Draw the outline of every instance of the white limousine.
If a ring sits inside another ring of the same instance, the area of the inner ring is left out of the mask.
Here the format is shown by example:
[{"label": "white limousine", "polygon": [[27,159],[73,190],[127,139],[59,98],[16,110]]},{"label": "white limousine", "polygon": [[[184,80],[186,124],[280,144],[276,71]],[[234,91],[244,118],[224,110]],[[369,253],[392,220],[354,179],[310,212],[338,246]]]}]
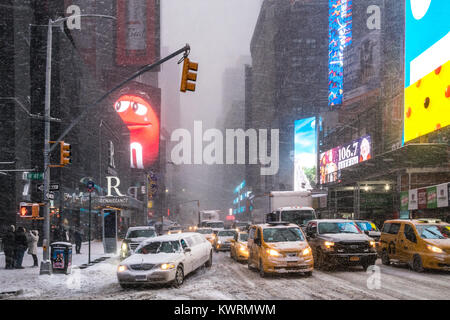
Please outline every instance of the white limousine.
[{"label": "white limousine", "polygon": [[117,272],[118,281],[122,288],[128,288],[137,284],[150,283],[173,283],[177,288],[182,284],[186,275],[204,265],[209,268],[212,264],[212,246],[203,236],[197,233],[182,233],[178,234],[166,235],[151,238],[143,241],[136,249],[134,254],[121,262],[118,267]]}]

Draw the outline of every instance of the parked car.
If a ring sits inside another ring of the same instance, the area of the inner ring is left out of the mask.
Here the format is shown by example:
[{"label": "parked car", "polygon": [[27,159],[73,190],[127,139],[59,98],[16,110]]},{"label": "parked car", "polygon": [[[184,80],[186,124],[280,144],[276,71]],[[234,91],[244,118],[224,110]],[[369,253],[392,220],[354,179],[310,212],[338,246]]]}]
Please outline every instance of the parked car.
[{"label": "parked car", "polygon": [[119,283],[123,288],[127,288],[133,285],[149,283],[172,283],[177,287],[181,286],[186,275],[202,266],[211,267],[212,263],[212,246],[205,238],[195,233],[180,233],[182,234],[165,235],[156,237],[142,242],[136,250],[135,254],[122,261],[119,265],[117,271],[117,275]]},{"label": "parked car", "polygon": [[216,236],[213,230],[214,229],[208,228],[198,228],[196,231],[196,232],[202,234],[212,245],[214,242],[215,236]]},{"label": "parked car", "polygon": [[308,276],[311,276],[314,266],[314,261],[311,249],[306,240],[304,233],[298,225],[285,222],[270,222],[272,223],[254,225],[250,227],[248,239],[248,251],[249,249],[248,266],[249,269],[258,269],[261,277],[265,277],[269,273],[302,273]]},{"label": "parked car", "polygon": [[121,245],[120,254],[120,259],[124,259],[133,254],[133,253],[140,243],[146,239],[156,237],[157,235],[154,227],[146,226],[139,226],[133,227],[128,228],[126,235]]},{"label": "parked car", "polygon": [[231,245],[231,241],[234,237],[237,231],[229,229],[231,230],[222,230],[218,231],[215,238],[214,237],[214,242],[213,246],[215,251],[229,250]]},{"label": "parked car", "polygon": [[231,240],[230,253],[230,257],[235,260],[240,261],[247,261],[249,253],[247,243],[248,237],[248,233],[246,232],[238,232],[237,234],[236,232],[234,239]]},{"label": "parked car", "polygon": [[350,266],[353,265],[361,265],[365,271],[370,265],[374,265],[377,257],[375,240],[366,235],[359,229],[354,221],[339,219],[324,219],[322,220],[313,220],[309,221],[306,227],[307,238],[313,252],[315,264],[316,268],[323,268],[333,266],[338,264]]},{"label": "parked car", "polygon": [[381,244],[381,257],[383,265],[388,265],[392,262],[396,262],[407,263],[414,271],[421,272],[425,269],[437,269],[450,271],[450,224],[436,219],[401,220],[386,220],[382,229],[380,242]]}]

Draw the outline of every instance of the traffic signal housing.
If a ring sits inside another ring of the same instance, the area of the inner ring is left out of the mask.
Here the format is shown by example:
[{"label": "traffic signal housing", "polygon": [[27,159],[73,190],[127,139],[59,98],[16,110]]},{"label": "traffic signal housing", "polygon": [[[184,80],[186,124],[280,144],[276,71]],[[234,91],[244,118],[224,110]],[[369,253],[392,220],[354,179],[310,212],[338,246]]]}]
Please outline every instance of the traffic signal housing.
[{"label": "traffic signal housing", "polygon": [[27,203],[21,203],[20,206],[19,210],[19,214],[21,218],[38,218],[40,214],[40,205],[36,203],[37,204]]},{"label": "traffic signal housing", "polygon": [[60,141],[60,165],[63,166],[72,163],[71,154],[71,145],[62,141]]},{"label": "traffic signal housing", "polygon": [[197,73],[193,73],[189,71],[198,71],[198,63],[192,62],[186,57],[184,60],[183,68],[182,71],[182,75],[180,91],[182,92],[186,92],[186,90],[191,91],[195,91],[196,86],[194,82],[197,80]]}]

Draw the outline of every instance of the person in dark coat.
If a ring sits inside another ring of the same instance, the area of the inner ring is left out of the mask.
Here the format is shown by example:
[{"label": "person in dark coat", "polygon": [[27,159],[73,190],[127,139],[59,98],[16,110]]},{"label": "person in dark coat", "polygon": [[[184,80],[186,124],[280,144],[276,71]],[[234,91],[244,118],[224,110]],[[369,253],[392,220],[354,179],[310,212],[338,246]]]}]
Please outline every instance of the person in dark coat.
[{"label": "person in dark coat", "polygon": [[80,254],[81,252],[80,253],[82,242],[82,233],[80,229],[78,228],[76,228],[74,233],[74,237],[76,248],[76,254]]},{"label": "person in dark coat", "polygon": [[15,268],[18,269],[23,269],[22,265],[24,254],[28,247],[28,242],[26,237],[25,230],[23,227],[18,227],[17,231],[15,235]]},{"label": "person in dark coat", "polygon": [[5,258],[5,269],[14,269],[15,253],[15,227],[16,226],[13,225],[9,226],[5,236],[3,239],[4,250]]}]

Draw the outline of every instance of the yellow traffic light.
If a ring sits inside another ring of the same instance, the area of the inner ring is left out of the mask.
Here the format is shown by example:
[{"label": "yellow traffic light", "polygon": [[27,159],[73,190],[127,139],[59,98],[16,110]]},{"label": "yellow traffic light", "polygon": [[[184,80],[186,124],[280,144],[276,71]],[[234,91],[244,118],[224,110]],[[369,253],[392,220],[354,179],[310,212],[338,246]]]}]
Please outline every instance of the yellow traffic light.
[{"label": "yellow traffic light", "polygon": [[60,164],[63,166],[72,163],[71,154],[71,145],[62,141],[60,141]]},{"label": "yellow traffic light", "polygon": [[[181,85],[180,90],[182,92],[186,92],[186,90],[191,91],[195,91],[196,86],[194,82],[197,80],[197,73],[193,73],[189,71],[198,71],[198,63],[192,62],[187,58],[185,58],[184,61],[182,73]],[[193,82],[188,82],[188,81],[192,81]]]}]

